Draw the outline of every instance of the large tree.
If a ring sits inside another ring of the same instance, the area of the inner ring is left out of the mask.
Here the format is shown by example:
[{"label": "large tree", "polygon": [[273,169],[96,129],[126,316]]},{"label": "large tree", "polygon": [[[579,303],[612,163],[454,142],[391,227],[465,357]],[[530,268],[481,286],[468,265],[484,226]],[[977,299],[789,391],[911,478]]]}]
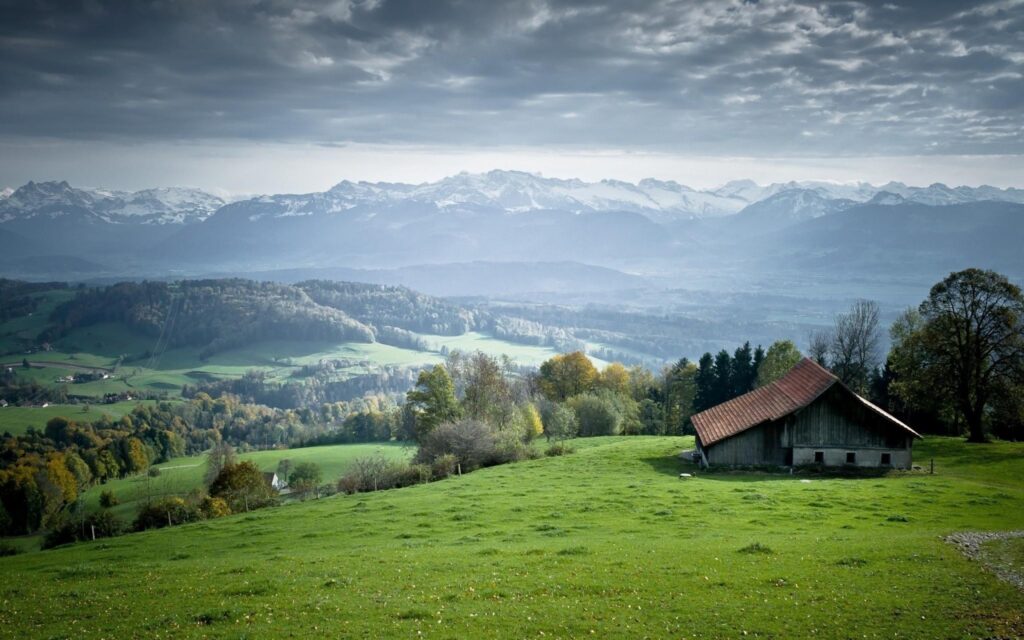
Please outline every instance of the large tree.
[{"label": "large tree", "polygon": [[781,378],[800,362],[803,356],[792,341],[788,340],[775,341],[769,348],[757,370],[757,381],[756,386],[761,387]]},{"label": "large tree", "polygon": [[571,353],[558,355],[544,362],[541,366],[539,372],[539,385],[542,392],[549,400],[559,402],[592,390],[598,381],[599,373],[590,360],[582,351],[576,351]]},{"label": "large tree", "polygon": [[927,299],[921,304],[919,326],[913,327],[903,339],[894,345],[896,373],[905,382],[903,394],[946,394],[967,426],[971,442],[983,442],[986,437],[986,416],[999,401],[999,395],[1024,383],[1024,298],[1019,287],[1009,282],[1006,277],[992,271],[969,269],[952,274],[932,288]]},{"label": "large tree", "polygon": [[416,410],[416,438],[421,438],[441,424],[457,420],[461,415],[461,408],[456,398],[453,381],[444,365],[437,365],[431,369],[420,372],[415,387],[407,393],[407,400]]}]

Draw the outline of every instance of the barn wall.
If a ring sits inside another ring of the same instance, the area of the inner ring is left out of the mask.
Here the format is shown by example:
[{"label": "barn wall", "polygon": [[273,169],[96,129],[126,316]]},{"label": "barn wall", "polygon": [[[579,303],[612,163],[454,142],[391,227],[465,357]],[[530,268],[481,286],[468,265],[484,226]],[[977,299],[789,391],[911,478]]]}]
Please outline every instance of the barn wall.
[{"label": "barn wall", "polygon": [[803,446],[860,447],[893,450],[906,449],[909,445],[909,436],[897,428],[890,425],[880,416],[846,394],[840,387],[834,386],[813,403],[795,413],[788,421],[789,428],[787,445],[796,448]]},{"label": "barn wall", "polygon": [[[793,458],[793,465],[815,465],[815,452],[820,451],[824,454],[824,465],[835,467],[846,466],[869,467],[882,467],[881,458],[882,453],[889,453],[891,457],[890,467],[901,469],[909,469],[912,463],[911,449],[891,449],[844,447],[835,448],[819,446],[817,447],[794,447]],[[848,452],[856,453],[856,462],[851,466],[846,462]]]},{"label": "barn wall", "polygon": [[783,425],[779,423],[765,423],[705,448],[708,464],[717,465],[751,466],[756,465],[785,465],[785,452],[782,446],[782,437]]}]

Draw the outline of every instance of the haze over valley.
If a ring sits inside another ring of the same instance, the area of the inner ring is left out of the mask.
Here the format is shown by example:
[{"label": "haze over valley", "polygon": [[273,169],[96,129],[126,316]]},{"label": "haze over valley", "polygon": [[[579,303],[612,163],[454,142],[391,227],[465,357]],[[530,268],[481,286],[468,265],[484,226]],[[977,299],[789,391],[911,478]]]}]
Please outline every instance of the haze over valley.
[{"label": "haze over valley", "polygon": [[1024,0],[506,0],[497,3],[456,0],[0,0],[0,638],[526,638],[863,639],[1024,638]]}]

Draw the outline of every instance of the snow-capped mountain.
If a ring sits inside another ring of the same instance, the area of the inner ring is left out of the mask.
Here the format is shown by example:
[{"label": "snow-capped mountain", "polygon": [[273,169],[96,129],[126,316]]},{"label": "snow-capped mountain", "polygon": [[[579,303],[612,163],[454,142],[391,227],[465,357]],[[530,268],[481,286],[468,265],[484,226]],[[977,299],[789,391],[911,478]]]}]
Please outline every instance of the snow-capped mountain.
[{"label": "snow-capped mountain", "polygon": [[793,188],[780,191],[775,194],[754,203],[732,218],[734,223],[751,231],[761,231],[769,229],[779,229],[798,223],[843,211],[859,203],[850,199],[828,197],[815,188]]},{"label": "snow-capped mountain", "polygon": [[224,204],[223,199],[196,189],[182,188],[155,188],[132,193],[97,189],[72,188],[66,181],[54,182],[30,182],[0,199],[0,223],[38,219],[72,219],[87,222],[121,224],[181,224],[203,221]]},{"label": "snow-capped mountain", "polygon": [[279,217],[336,213],[352,209],[405,203],[435,207],[439,209],[484,208],[516,213],[544,210],[554,210],[575,213],[614,211],[640,213],[658,222],[680,219],[723,216],[736,213],[749,203],[744,199],[690,188],[672,181],[645,179],[636,184],[614,180],[587,182],[577,179],[546,178],[525,172],[497,170],[481,174],[463,173],[434,182],[415,185],[395,183],[340,182],[327,192],[301,195],[282,195],[257,198],[252,202],[279,206],[280,211],[270,214]]},{"label": "snow-capped mountain", "polygon": [[0,189],[0,199],[4,199],[7,198],[14,193],[14,189],[8,187]]}]

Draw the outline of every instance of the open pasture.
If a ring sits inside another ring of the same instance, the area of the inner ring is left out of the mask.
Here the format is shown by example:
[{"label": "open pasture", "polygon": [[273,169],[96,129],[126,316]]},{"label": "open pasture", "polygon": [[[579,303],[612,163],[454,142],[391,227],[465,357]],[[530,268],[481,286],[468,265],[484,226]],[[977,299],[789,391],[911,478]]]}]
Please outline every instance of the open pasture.
[{"label": "open pasture", "polygon": [[118,418],[132,411],[141,402],[137,401],[128,401],[109,404],[56,404],[45,407],[12,407],[0,408],[0,433],[9,432],[14,435],[25,433],[30,426],[42,431],[48,421],[55,417],[64,417],[75,422],[92,422],[100,419],[104,414],[114,418]]},{"label": "open pasture", "polygon": [[706,473],[683,481],[678,452],[693,445],[688,437],[591,438],[572,455],[492,468],[437,483],[378,493],[336,497],[2,560],[0,635],[7,637],[301,637],[328,634],[340,637],[478,637],[915,638],[1020,637],[1024,632],[1024,594],[964,557],[940,537],[958,530],[1000,531],[1024,528],[1024,444],[967,445],[955,440],[929,439],[915,447],[919,464],[934,458],[937,473],[915,472],[860,478],[752,473]]},{"label": "open pasture", "polygon": [[[99,497],[102,491],[111,491],[120,503],[114,509],[114,514],[130,522],[139,509],[140,502],[147,499],[172,495],[184,496],[202,486],[205,469],[205,455],[176,458],[155,466],[161,473],[157,476],[140,475],[111,481],[105,484],[92,487],[84,495],[85,506],[90,510],[99,509]],[[293,465],[302,462],[313,462],[321,467],[324,483],[336,481],[346,470],[354,459],[378,454],[388,458],[405,460],[414,453],[410,447],[401,443],[371,443],[364,444],[335,445],[290,449],[258,451],[239,454],[237,458],[254,462],[262,471],[276,471],[279,462],[284,459],[292,460]]]}]

